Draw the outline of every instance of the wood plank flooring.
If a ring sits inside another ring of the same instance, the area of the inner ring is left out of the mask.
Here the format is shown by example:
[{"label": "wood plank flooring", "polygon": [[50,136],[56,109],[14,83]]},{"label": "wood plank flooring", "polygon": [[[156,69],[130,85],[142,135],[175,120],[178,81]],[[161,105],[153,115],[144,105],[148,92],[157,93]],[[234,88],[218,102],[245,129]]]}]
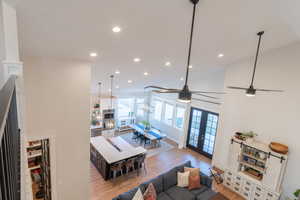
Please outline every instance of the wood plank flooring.
[{"label": "wood plank flooring", "polygon": [[[135,173],[129,174],[111,181],[105,181],[92,164],[91,165],[91,200],[110,200],[120,194],[129,190],[150,179],[155,177],[168,170],[186,161],[191,160],[193,166],[200,168],[203,173],[209,174],[209,168],[211,168],[211,160],[195,152],[188,149],[181,150],[176,148],[169,151],[161,153],[157,155],[150,157],[146,159],[147,173],[141,172],[139,176]],[[242,200],[243,198],[231,191],[222,186],[214,184],[214,190],[220,192],[231,200]]]}]

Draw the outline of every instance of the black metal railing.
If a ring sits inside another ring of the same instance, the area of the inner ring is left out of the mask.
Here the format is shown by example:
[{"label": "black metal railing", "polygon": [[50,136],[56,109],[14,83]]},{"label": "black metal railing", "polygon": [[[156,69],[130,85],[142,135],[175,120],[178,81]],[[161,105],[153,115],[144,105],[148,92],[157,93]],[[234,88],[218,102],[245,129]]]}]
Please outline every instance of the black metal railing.
[{"label": "black metal railing", "polygon": [[20,200],[20,132],[18,124],[17,104],[15,87],[15,83],[16,77],[11,77],[0,91],[0,200]]}]

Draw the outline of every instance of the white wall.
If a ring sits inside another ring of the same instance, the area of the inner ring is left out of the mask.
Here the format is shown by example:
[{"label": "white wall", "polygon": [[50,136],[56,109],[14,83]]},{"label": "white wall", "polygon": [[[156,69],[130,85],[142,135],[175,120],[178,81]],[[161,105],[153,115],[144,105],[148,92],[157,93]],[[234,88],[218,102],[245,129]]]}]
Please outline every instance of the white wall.
[{"label": "white wall", "polygon": [[57,179],[52,181],[58,186],[56,188],[58,200],[68,200],[66,199],[78,200],[89,199],[89,171],[90,167],[89,156],[89,129],[90,83],[91,76],[89,63],[80,62],[71,60],[50,59],[38,58],[24,58],[24,77],[26,97],[26,130],[28,138],[39,138],[45,136],[50,136],[55,138],[55,146],[50,147],[55,149],[55,155],[50,155],[57,161],[51,167],[56,167],[56,171],[52,171]]},{"label": "white wall", "polygon": [[[262,56],[258,64],[257,75],[255,82],[255,86],[259,88],[280,89],[286,90],[284,93],[274,93],[270,94],[264,93],[258,93],[256,97],[252,98],[246,97],[243,91],[227,90],[228,94],[225,97],[222,109],[216,146],[216,151],[213,162],[216,166],[224,168],[227,166],[227,161],[231,136],[237,131],[253,131],[259,134],[258,139],[267,142],[276,141],[288,145],[290,150],[289,159],[283,186],[285,193],[290,193],[300,187],[299,177],[300,153],[300,148],[299,141],[300,137],[298,124],[300,124],[300,108],[299,104],[300,100],[300,66],[300,58],[299,54],[300,50],[300,43],[296,44],[268,52]],[[253,59],[234,64],[227,69],[225,77],[225,86],[238,86],[249,87],[253,63]]]},{"label": "white wall", "polygon": [[1,89],[4,83],[4,70],[3,65],[2,63],[5,58],[5,52],[4,37],[4,33],[3,18],[2,3],[0,0],[0,89]]}]

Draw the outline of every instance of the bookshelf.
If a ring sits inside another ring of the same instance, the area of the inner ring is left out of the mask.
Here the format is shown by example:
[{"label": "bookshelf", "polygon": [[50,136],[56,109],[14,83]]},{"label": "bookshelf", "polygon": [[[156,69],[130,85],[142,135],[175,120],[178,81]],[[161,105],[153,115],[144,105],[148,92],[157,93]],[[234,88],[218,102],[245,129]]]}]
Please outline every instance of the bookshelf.
[{"label": "bookshelf", "polygon": [[49,140],[50,139],[41,139],[43,140],[38,140],[28,141],[26,148],[28,168],[31,179],[32,184],[33,200],[39,199],[44,200],[51,200],[51,184],[50,163]]}]

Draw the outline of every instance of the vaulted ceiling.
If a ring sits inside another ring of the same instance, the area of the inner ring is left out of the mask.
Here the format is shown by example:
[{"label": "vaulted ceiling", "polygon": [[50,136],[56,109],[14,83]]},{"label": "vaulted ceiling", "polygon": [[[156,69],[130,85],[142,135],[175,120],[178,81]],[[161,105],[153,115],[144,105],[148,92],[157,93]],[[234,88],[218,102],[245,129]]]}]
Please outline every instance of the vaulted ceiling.
[{"label": "vaulted ceiling", "polygon": [[[184,83],[179,79],[184,76],[192,11],[192,4],[187,0],[62,0],[50,0],[46,1],[30,0],[19,1],[17,6],[21,52],[22,56],[44,56],[84,60],[91,62],[93,66],[93,88],[99,80],[103,83],[105,91],[109,89],[109,75],[119,70],[121,74],[116,75],[115,85],[121,87],[116,91],[134,91],[141,90],[146,84],[158,84],[170,87],[177,87]],[[192,57],[192,70],[191,83],[210,77],[215,73],[221,73],[226,65],[251,56],[255,53],[257,39],[255,32],[262,30],[266,30],[262,46],[264,51],[280,47],[298,41],[300,37],[300,3],[296,0],[228,0],[224,1],[216,0],[200,0],[197,11],[194,43]],[[123,29],[120,33],[113,33],[112,28],[117,25]],[[89,57],[89,52],[98,52],[98,58]],[[141,62],[137,63],[132,62],[135,57],[141,58]],[[168,67],[164,65],[167,60],[173,64]],[[220,53],[225,55],[221,58],[217,58]],[[144,72],[148,72],[149,76],[143,76]],[[129,84],[127,80],[132,80],[133,84]]]}]

